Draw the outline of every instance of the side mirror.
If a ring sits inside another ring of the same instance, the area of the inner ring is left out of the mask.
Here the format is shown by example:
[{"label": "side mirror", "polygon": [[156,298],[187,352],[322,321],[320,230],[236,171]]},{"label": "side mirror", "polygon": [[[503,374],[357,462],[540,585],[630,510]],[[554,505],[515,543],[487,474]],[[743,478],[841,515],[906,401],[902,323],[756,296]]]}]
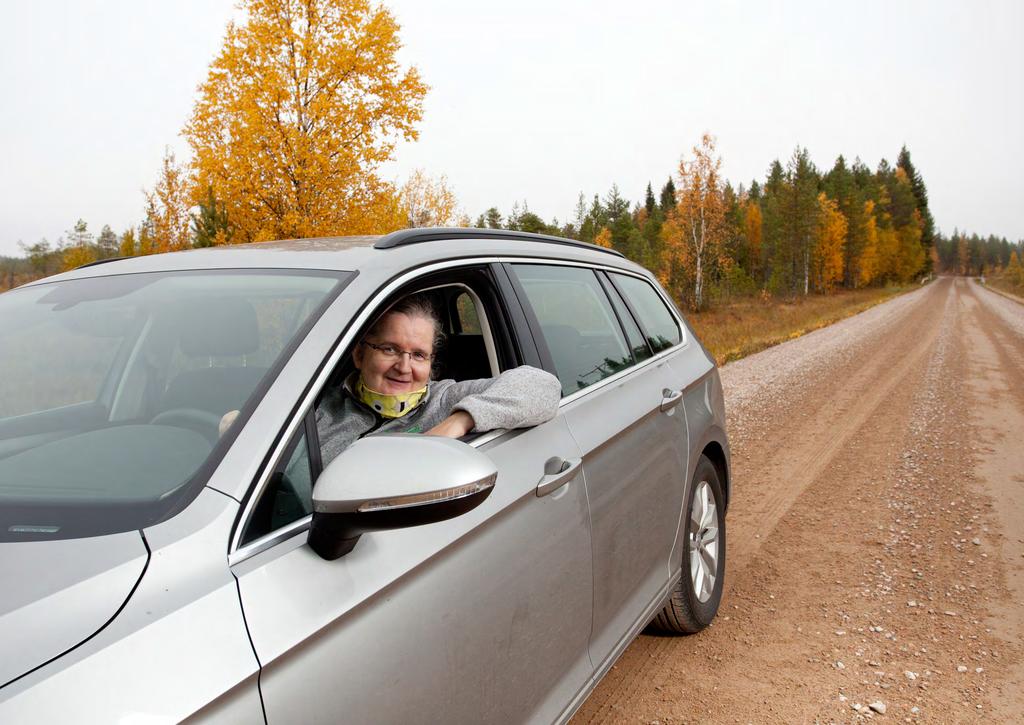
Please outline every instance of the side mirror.
[{"label": "side mirror", "polygon": [[313,513],[308,542],[313,550],[324,559],[333,560],[351,551],[360,536],[367,532],[408,527],[447,520],[472,510],[486,499],[493,487],[497,476],[496,466],[486,455],[463,443],[446,437],[405,434],[370,436],[358,440],[328,465],[317,480],[313,490]]}]

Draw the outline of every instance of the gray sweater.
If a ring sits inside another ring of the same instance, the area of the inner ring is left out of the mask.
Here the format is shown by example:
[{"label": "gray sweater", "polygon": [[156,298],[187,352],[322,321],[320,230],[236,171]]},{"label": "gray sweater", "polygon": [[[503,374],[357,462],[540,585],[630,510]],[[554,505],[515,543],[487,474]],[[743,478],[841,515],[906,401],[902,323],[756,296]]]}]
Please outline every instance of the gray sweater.
[{"label": "gray sweater", "polygon": [[474,421],[474,432],[535,426],[556,416],[561,394],[561,385],[556,377],[545,371],[527,365],[503,372],[499,377],[463,381],[445,380],[429,382],[427,393],[415,410],[400,418],[387,420],[357,399],[351,389],[353,380],[326,395],[315,412],[323,466],[325,467],[355,440],[369,433],[422,433],[437,425],[454,412],[461,410],[470,414]]}]

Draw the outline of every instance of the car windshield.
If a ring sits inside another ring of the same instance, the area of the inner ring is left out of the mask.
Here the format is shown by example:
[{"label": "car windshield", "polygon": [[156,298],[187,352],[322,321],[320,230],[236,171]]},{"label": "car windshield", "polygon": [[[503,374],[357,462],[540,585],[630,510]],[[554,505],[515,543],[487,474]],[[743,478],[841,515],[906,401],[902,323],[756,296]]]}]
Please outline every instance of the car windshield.
[{"label": "car windshield", "polygon": [[144,528],[178,511],[192,499],[296,343],[352,274],[281,270],[218,271],[147,273],[62,281],[20,289],[0,295],[0,540],[10,541],[81,537]]}]

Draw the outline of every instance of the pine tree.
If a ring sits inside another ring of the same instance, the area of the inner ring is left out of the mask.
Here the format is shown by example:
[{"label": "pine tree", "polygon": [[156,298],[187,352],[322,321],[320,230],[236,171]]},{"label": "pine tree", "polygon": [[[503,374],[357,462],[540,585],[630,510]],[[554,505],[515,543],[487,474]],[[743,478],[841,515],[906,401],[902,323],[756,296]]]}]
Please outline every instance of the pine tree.
[{"label": "pine tree", "polygon": [[83,219],[78,219],[74,226],[66,233],[65,246],[70,247],[86,247],[92,245],[93,241],[93,235],[88,231],[87,224]]},{"label": "pine tree", "polygon": [[112,230],[109,225],[104,225],[99,235],[96,240],[96,244],[100,257],[111,257],[117,255],[119,250],[119,241],[117,236]]},{"label": "pine tree", "polygon": [[818,173],[810,159],[806,148],[797,147],[787,167],[788,195],[784,220],[785,240],[790,246],[790,282],[792,292],[802,288],[803,294],[808,294],[810,285],[811,255],[818,218]]},{"label": "pine tree", "polygon": [[781,162],[777,159],[772,163],[763,191],[763,238],[765,263],[762,268],[762,285],[774,291],[778,291],[788,287],[787,266],[785,262],[788,249],[784,239],[784,213],[787,191],[787,183]]},{"label": "pine tree", "polygon": [[484,214],[487,228],[494,229],[502,229],[502,216],[499,210],[495,207],[489,207]]},{"label": "pine tree", "polygon": [[29,246],[19,241],[19,246],[28,259],[33,272],[37,276],[45,275],[50,257],[54,254],[54,249],[45,237],[36,243]]}]

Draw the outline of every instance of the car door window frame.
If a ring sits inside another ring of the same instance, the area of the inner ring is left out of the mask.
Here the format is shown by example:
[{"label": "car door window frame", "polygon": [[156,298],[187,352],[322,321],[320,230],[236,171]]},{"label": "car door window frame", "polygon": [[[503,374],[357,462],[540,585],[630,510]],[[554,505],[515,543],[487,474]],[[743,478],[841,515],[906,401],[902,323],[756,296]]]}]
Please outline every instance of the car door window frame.
[{"label": "car door window frame", "polygon": [[[654,353],[648,342],[644,329],[637,320],[635,311],[627,304],[623,296],[611,282],[609,274],[604,270],[596,270],[598,278],[610,302],[624,335],[632,357],[634,366],[651,358]],[[642,359],[637,358],[635,349],[630,340],[630,336],[626,328],[625,322],[622,318],[619,305],[616,305],[616,299],[622,306],[622,310],[633,323],[641,337],[640,342],[647,351],[647,355]]]},{"label": "car door window frame", "polygon": [[[651,289],[661,301],[675,323],[679,333],[680,341],[659,352],[664,352],[685,346],[688,342],[687,327],[682,322],[676,312],[673,305],[667,302],[658,286],[652,285],[648,279],[634,275],[628,275],[646,282]],[[625,274],[620,270],[615,270],[607,275],[610,282],[630,311],[641,330],[650,347],[651,332],[644,323],[643,319],[630,298],[618,283],[616,279],[616,274]]]},{"label": "car door window frame", "polygon": [[[509,280],[495,255],[444,261],[414,269],[398,275],[376,290],[339,334],[337,340],[312,376],[292,414],[282,427],[242,501],[230,538],[228,552],[229,565],[233,566],[274,547],[308,529],[313,515],[307,515],[242,545],[243,535],[261,498],[268,490],[274,473],[292,450],[293,441],[307,430],[305,421],[313,416],[316,402],[346,355],[355,343],[359,334],[388,301],[412,287],[430,284],[431,278],[443,272],[476,269],[486,270],[490,275],[496,304],[501,307],[499,316],[507,319],[491,320],[491,334],[502,338],[500,346],[511,347],[504,353],[506,363],[531,364],[539,366],[540,358],[519,299],[511,291]],[[481,447],[505,435],[515,435],[516,431],[498,429],[484,434],[467,443],[474,447]],[[319,443],[314,424],[312,441],[307,435],[307,448],[316,448],[319,456]],[[314,485],[320,466],[311,467]]]}]

